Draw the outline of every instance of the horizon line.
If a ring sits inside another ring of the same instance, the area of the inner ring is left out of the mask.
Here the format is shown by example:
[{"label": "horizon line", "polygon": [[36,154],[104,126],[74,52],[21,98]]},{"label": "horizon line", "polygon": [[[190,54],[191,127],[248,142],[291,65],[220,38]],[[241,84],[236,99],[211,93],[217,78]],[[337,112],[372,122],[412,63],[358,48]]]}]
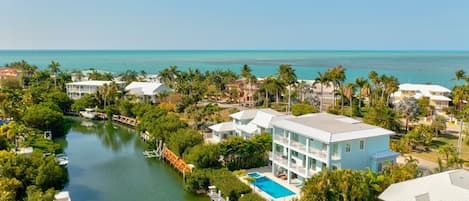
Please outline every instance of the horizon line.
[{"label": "horizon line", "polygon": [[44,48],[32,49],[34,48],[28,49],[24,48],[2,49],[0,47],[0,51],[358,51],[356,52],[365,51],[388,51],[409,52],[413,51],[430,52],[447,51],[462,52],[469,51],[469,49],[294,49],[296,48],[288,49],[282,49],[278,48],[268,49],[248,49],[250,48],[244,49],[148,49],[144,48],[140,49],[131,48],[125,49],[127,48],[118,48],[114,49],[100,48],[91,49],[79,48],[74,49],[72,48]]}]

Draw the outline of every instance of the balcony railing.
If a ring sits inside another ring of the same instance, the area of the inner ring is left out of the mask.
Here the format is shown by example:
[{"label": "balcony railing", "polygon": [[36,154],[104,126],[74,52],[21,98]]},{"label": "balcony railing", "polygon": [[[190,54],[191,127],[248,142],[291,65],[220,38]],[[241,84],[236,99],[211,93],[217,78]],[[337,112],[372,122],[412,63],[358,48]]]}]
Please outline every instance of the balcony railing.
[{"label": "balcony railing", "polygon": [[322,159],[326,159],[327,157],[327,151],[323,150],[319,150],[311,147],[309,147],[309,151],[308,152],[314,156]]},{"label": "balcony railing", "polygon": [[274,141],[279,142],[283,144],[288,145],[288,138],[280,135],[274,135]]},{"label": "balcony railing", "polygon": [[305,167],[301,165],[299,165],[291,164],[291,165],[290,169],[294,171],[303,175],[306,175],[306,167]]},{"label": "balcony railing", "polygon": [[284,156],[280,154],[272,154],[270,151],[269,155],[269,159],[273,161],[274,162],[280,163],[281,164],[287,167],[288,163],[288,157],[286,156]]},{"label": "balcony railing", "polygon": [[301,151],[306,152],[306,145],[303,144],[299,142],[292,140],[291,141],[291,147],[295,148]]},{"label": "balcony railing", "polygon": [[331,157],[332,160],[340,160],[341,158],[340,154],[336,153],[336,154],[333,153]]}]

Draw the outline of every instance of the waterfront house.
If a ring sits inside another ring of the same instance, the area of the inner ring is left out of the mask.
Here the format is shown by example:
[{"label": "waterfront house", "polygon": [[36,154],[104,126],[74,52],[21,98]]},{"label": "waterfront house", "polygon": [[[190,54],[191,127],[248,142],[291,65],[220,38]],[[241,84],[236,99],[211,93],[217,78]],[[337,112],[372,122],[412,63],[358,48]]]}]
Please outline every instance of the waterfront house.
[{"label": "waterfront house", "polygon": [[385,191],[380,194],[379,199],[386,201],[465,201],[469,200],[469,171],[462,169],[457,169],[418,178],[402,182],[391,184]]},{"label": "waterfront house", "polygon": [[[90,80],[88,81],[83,81],[68,83],[66,85],[66,91],[68,96],[72,99],[78,99],[82,97],[87,94],[92,94],[96,93],[99,89],[100,88],[106,84],[108,85],[112,83],[114,81],[106,81]],[[115,81],[119,87],[123,87],[125,83],[126,82]]]},{"label": "waterfront house", "polygon": [[389,150],[390,135],[394,132],[382,128],[366,124],[352,118],[325,113],[317,113],[294,117],[286,118],[278,120],[272,122],[273,132],[273,146],[270,158],[272,162],[272,172],[276,175],[288,180],[289,184],[294,179],[300,183],[313,175],[326,168],[333,169],[354,169],[358,170],[370,168],[373,172],[379,172],[386,163],[395,163],[398,153]]},{"label": "waterfront house", "polygon": [[391,95],[392,101],[395,104],[399,103],[404,97],[413,97],[416,99],[420,99],[424,97],[428,97],[430,102],[429,104],[434,107],[437,114],[441,113],[444,109],[448,107],[451,100],[449,97],[451,90],[442,86],[438,85],[414,84],[406,83],[399,85],[399,90]]},{"label": "waterfront house", "polygon": [[209,127],[212,131],[212,139],[215,141],[220,141],[230,136],[239,136],[247,139],[255,135],[263,132],[272,133],[272,122],[277,119],[283,118],[287,117],[281,113],[271,109],[267,108],[268,109],[254,109],[244,110],[230,115],[233,121],[220,123]]},{"label": "waterfront house", "polygon": [[131,95],[137,97],[138,97],[138,101],[142,102],[146,102],[157,103],[158,101],[157,97],[159,94],[168,92],[172,91],[172,89],[159,82],[133,82],[131,83],[125,87],[126,95]]}]

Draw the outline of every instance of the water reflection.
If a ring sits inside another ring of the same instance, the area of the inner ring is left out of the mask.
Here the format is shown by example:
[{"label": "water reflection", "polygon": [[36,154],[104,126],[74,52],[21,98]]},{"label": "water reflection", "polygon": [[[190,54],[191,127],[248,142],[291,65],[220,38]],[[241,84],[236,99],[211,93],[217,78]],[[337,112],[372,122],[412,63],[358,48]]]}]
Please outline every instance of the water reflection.
[{"label": "water reflection", "polygon": [[[118,152],[123,147],[124,147],[133,141],[132,138],[136,133],[133,129],[108,121],[96,121],[88,120],[77,118],[69,118],[76,123],[71,124],[70,131],[78,132],[83,134],[92,135],[96,135],[100,140],[103,146],[110,149],[114,152]],[[136,140],[133,142],[140,144],[140,140]]]}]

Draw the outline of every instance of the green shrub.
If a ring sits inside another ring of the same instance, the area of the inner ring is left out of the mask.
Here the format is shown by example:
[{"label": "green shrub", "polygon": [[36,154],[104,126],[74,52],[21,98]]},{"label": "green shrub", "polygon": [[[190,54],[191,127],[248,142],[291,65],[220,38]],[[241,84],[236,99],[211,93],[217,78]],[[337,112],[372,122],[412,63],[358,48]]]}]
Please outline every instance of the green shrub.
[{"label": "green shrub", "polygon": [[300,115],[312,113],[316,113],[320,111],[315,107],[312,105],[305,103],[299,103],[291,106],[291,111],[294,116],[298,116]]},{"label": "green shrub", "polygon": [[266,200],[257,194],[255,193],[249,193],[247,194],[243,195],[245,196],[240,197],[238,201],[264,201]]}]

